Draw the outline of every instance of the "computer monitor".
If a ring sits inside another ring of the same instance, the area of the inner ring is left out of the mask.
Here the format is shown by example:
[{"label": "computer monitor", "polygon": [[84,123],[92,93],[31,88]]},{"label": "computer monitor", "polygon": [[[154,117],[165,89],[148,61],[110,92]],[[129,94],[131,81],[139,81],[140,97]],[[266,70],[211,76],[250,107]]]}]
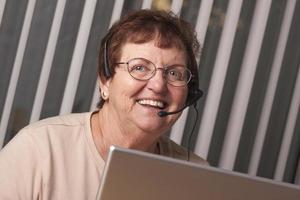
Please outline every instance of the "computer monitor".
[{"label": "computer monitor", "polygon": [[295,185],[280,182],[276,182],[269,179],[249,176],[244,174],[201,165],[139,151],[115,147],[111,147],[106,165],[104,171],[96,200],[192,200],[285,200],[300,200],[300,188]]}]

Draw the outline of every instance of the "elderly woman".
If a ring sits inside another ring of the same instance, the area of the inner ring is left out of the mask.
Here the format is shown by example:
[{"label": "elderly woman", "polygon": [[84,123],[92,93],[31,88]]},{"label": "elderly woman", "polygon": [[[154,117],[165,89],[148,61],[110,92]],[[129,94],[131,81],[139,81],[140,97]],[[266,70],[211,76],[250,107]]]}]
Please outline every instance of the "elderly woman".
[{"label": "elderly woman", "polygon": [[[171,113],[182,109],[186,105],[193,103],[201,96],[198,88],[198,76],[195,55],[199,48],[195,35],[188,23],[174,16],[163,11],[142,10],[132,13],[113,25],[101,43],[99,58],[99,77],[101,98],[99,104],[99,110],[90,113],[74,114],[46,119],[28,126],[20,131],[14,139],[4,147],[0,154],[0,199],[80,199],[84,200],[95,199],[109,147],[114,145],[143,151],[186,160],[188,153],[186,149],[176,144],[164,136],[179,117],[181,112]],[[202,159],[191,153],[190,160],[195,162],[206,163]]]}]

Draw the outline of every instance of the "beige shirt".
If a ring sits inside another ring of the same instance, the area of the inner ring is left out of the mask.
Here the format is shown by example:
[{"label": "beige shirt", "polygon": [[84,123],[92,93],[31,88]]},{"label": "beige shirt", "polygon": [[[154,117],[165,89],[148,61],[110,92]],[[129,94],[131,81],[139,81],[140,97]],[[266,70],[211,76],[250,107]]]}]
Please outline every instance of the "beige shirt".
[{"label": "beige shirt", "polygon": [[[104,166],[104,161],[98,152],[93,141],[90,123],[91,113],[83,113],[56,117],[45,119],[26,127],[19,132],[10,143],[7,144],[0,152],[0,200],[34,200],[38,199],[69,200],[95,200],[100,183],[101,176]],[[173,142],[164,136],[159,142],[161,154],[170,157],[187,160],[187,150]],[[207,164],[205,161],[194,154],[191,154],[191,161]]]}]

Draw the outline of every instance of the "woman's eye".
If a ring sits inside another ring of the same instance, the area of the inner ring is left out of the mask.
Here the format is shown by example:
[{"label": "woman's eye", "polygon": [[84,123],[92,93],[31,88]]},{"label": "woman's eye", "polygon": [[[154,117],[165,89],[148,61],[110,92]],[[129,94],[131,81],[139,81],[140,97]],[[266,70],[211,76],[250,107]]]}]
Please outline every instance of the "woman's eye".
[{"label": "woman's eye", "polygon": [[133,69],[133,70],[138,71],[145,71],[145,67],[141,65],[136,65],[138,66],[134,66]]},{"label": "woman's eye", "polygon": [[183,76],[181,72],[176,70],[170,70],[168,74],[170,74],[168,75],[172,77],[172,79],[181,80]]},{"label": "woman's eye", "polygon": [[131,68],[131,72],[148,72],[150,70],[149,67],[148,67],[145,65],[136,65]]}]

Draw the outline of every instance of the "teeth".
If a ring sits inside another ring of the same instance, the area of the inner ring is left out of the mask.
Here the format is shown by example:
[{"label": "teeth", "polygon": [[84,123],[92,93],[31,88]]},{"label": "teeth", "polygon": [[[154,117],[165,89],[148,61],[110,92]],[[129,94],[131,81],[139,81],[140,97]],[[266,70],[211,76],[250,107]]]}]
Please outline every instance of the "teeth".
[{"label": "teeth", "polygon": [[138,100],[138,103],[142,105],[149,105],[155,107],[163,108],[164,107],[164,103],[160,101],[150,100],[146,100],[142,99],[144,100]]}]

